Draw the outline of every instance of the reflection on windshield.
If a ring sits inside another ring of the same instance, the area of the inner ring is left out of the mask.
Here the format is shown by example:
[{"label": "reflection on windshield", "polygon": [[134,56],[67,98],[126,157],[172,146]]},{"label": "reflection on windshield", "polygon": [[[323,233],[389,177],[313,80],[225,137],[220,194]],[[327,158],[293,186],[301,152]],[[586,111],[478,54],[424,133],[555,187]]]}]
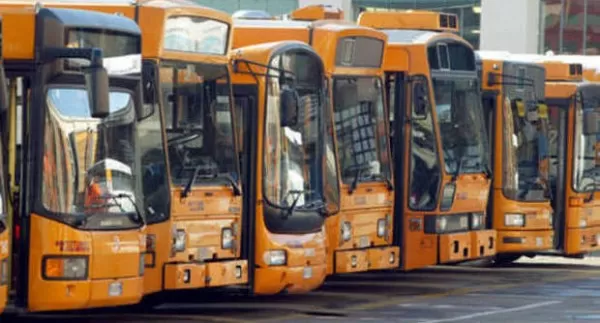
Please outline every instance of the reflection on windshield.
[{"label": "reflection on windshield", "polygon": [[454,80],[434,79],[434,85],[436,109],[442,140],[442,145],[446,172],[454,174],[460,167],[460,173],[468,173],[483,172],[487,164],[487,143],[485,136],[481,105],[477,81],[471,80]]},{"label": "reflection on windshield", "polygon": [[594,110],[600,110],[597,103],[600,98],[590,97],[591,93],[586,93],[589,97],[584,97],[583,105],[579,98],[576,102],[575,117],[575,130],[573,179],[575,191],[596,191],[600,190],[600,165],[597,166],[596,159],[597,154],[596,149],[600,135],[596,133],[586,133],[584,130],[584,122],[589,121],[584,119],[597,118],[597,114],[593,113],[588,113]]},{"label": "reflection on windshield", "polygon": [[169,158],[172,182],[181,185],[186,185],[197,169],[199,177],[195,182],[196,185],[204,185],[217,182],[229,185],[221,175],[225,174],[239,182],[237,156],[234,147],[233,127],[227,66],[220,65],[190,64],[186,66],[164,63],[160,70],[161,84],[168,138]]},{"label": "reflection on windshield", "polygon": [[382,86],[380,80],[376,78],[337,78],[334,84],[334,111],[338,150],[343,181],[348,184],[356,181],[381,181],[390,176],[390,167],[388,154],[386,128],[386,119],[384,114]]},{"label": "reflection on windshield", "polygon": [[[54,87],[48,90],[46,103],[48,108],[45,120],[44,141],[42,199],[44,206],[50,211],[62,214],[71,214],[75,215],[105,213],[117,214],[134,212],[135,192],[134,170],[135,166],[135,111],[130,93],[115,91],[110,92],[110,115],[103,119],[92,118],[86,91],[82,88]],[[109,226],[129,225],[129,222],[110,221]]]},{"label": "reflection on windshield", "polygon": [[545,192],[548,188],[548,166],[548,141],[547,137],[548,125],[547,116],[540,117],[537,113],[537,107],[534,102],[527,105],[520,111],[515,102],[507,95],[503,107],[504,125],[504,169],[503,182],[504,192],[507,197],[514,200],[546,200]]}]

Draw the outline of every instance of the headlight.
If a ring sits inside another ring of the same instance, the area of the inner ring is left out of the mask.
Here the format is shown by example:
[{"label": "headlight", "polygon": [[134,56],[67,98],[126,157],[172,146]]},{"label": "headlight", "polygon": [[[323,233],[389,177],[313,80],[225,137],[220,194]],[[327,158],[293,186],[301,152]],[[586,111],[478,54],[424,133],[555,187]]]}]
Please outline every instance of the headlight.
[{"label": "headlight", "polygon": [[44,279],[65,280],[82,280],[87,279],[88,273],[88,261],[87,257],[50,257],[45,259],[44,264]]},{"label": "headlight", "polygon": [[505,226],[512,226],[521,227],[525,226],[525,215],[523,214],[512,213],[508,213],[506,214],[505,215]]},{"label": "headlight", "polygon": [[587,220],[585,219],[580,219],[579,224],[580,228],[583,228],[587,226]]},{"label": "headlight", "polygon": [[140,255],[139,268],[139,276],[143,276],[145,271],[145,253],[141,253]]},{"label": "headlight", "polygon": [[377,222],[377,236],[380,237],[384,237],[387,229],[387,223],[386,219],[379,219]]},{"label": "headlight", "polygon": [[225,228],[222,230],[221,239],[221,245],[222,249],[232,249],[234,244],[234,239],[233,230],[230,228]]},{"label": "headlight", "polygon": [[480,229],[483,227],[484,215],[482,214],[472,214],[471,221],[471,229],[476,230]]},{"label": "headlight", "polygon": [[174,242],[174,248],[176,252],[181,252],[185,250],[186,244],[186,234],[184,230],[182,229],[177,229],[175,233]]},{"label": "headlight", "polygon": [[8,283],[8,271],[9,273],[8,266],[8,258],[4,259],[0,262],[0,286],[9,284]]},{"label": "headlight", "polygon": [[444,186],[442,194],[442,200],[440,206],[440,210],[442,211],[446,211],[450,209],[452,205],[454,198],[456,187],[454,183],[449,183]]},{"label": "headlight", "polygon": [[266,264],[270,266],[281,266],[286,264],[287,262],[287,256],[285,250],[270,250],[265,252],[263,257]]},{"label": "headlight", "polygon": [[437,226],[437,232],[442,232],[446,231],[448,222],[446,218],[447,217],[438,217],[437,219],[437,223],[436,228]]},{"label": "headlight", "polygon": [[345,242],[350,240],[352,235],[352,227],[350,222],[343,222],[341,226],[341,233],[342,241]]}]

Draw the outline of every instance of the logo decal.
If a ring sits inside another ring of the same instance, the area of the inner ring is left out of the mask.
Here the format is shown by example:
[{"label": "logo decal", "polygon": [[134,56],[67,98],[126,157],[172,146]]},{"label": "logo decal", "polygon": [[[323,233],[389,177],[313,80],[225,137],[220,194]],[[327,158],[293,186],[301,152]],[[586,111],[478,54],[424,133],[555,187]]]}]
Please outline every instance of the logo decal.
[{"label": "logo decal", "polygon": [[115,236],[113,239],[113,245],[112,250],[114,253],[118,253],[120,249],[120,240],[118,236]]}]

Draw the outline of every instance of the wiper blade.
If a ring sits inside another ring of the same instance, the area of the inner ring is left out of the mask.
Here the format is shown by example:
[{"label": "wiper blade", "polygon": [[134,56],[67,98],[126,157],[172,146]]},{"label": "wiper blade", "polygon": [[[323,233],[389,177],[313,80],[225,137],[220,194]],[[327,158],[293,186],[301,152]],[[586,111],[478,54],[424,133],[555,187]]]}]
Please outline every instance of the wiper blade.
[{"label": "wiper blade", "polygon": [[[197,166],[196,166],[192,175],[189,179],[188,182],[181,193],[181,198],[185,198],[188,196],[195,181],[198,177],[199,173],[201,170],[205,170],[207,168],[206,165],[202,164]],[[187,169],[185,167],[182,171]],[[213,173],[211,176],[215,176]]]},{"label": "wiper blade", "polygon": [[143,217],[141,212],[137,204],[133,198],[129,194],[123,193],[119,193],[121,194],[109,194],[103,195],[104,198],[108,198],[112,199],[115,203],[121,210],[122,212],[130,214],[123,207],[121,203],[119,203],[117,199],[121,198],[125,198],[129,200],[132,204],[134,206],[135,212],[135,216],[130,218],[132,219],[131,220],[140,224],[145,225],[146,225],[145,218]]},{"label": "wiper blade", "polygon": [[228,173],[218,173],[216,174],[198,175],[197,178],[200,179],[222,179],[227,180],[230,185],[231,185],[233,192],[235,196],[240,196],[241,194],[241,189],[238,182]]},{"label": "wiper blade", "polygon": [[362,173],[370,166],[367,164],[362,164],[364,165],[360,165],[356,166],[354,175],[353,180],[351,183],[348,193],[351,195],[356,189],[358,182],[361,177]]},{"label": "wiper blade", "polygon": [[381,173],[376,173],[378,174],[371,174],[367,177],[373,179],[380,180],[384,181],[386,183],[387,189],[391,191],[394,190],[394,186],[392,182],[389,178],[389,177]]},{"label": "wiper blade", "polygon": [[301,196],[307,194],[315,192],[311,190],[289,190],[283,199],[284,200],[289,196],[293,194],[295,194],[294,200],[293,200],[291,205],[286,209],[286,213],[285,217],[289,217],[297,207],[297,204]]},{"label": "wiper blade", "polygon": [[457,181],[459,175],[460,175],[464,158],[463,156],[460,156],[457,162],[456,170],[455,171],[452,175],[451,180],[453,183]]}]

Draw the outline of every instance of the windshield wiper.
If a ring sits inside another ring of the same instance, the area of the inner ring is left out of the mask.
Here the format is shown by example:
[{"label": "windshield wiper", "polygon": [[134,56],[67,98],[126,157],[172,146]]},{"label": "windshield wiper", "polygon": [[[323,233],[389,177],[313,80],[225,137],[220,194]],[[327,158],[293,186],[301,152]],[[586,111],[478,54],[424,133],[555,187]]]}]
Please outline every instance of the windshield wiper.
[{"label": "windshield wiper", "polygon": [[121,198],[125,198],[129,200],[132,204],[134,206],[135,212],[135,216],[130,218],[133,221],[143,225],[146,225],[145,218],[143,217],[141,212],[138,206],[135,201],[129,194],[121,193],[119,194],[107,194],[103,195],[103,198],[108,198],[112,199],[115,203],[121,210],[122,212],[130,214],[130,212],[128,212],[124,209],[122,205],[117,199]]},{"label": "windshield wiper", "polygon": [[389,177],[381,173],[375,173],[377,174],[372,174],[368,175],[368,178],[371,178],[377,180],[381,180],[385,182],[388,190],[392,191],[393,189],[394,191],[394,186],[392,182],[389,178]]},{"label": "windshield wiper", "polygon": [[[186,198],[189,194],[193,185],[201,170],[205,170],[207,169],[206,165],[202,164],[197,166],[194,169],[193,175],[189,178],[188,182],[181,193],[181,198]],[[185,166],[182,170],[182,171],[186,170]],[[211,175],[214,176],[216,175]]]},{"label": "windshield wiper", "polygon": [[210,174],[197,176],[197,178],[202,179],[226,179],[231,186],[235,196],[240,196],[241,194],[241,189],[237,181],[228,173],[219,173],[215,174]]},{"label": "windshield wiper", "polygon": [[370,166],[367,164],[362,164],[364,165],[360,165],[356,166],[354,176],[349,189],[348,194],[353,194],[353,193],[356,189],[358,182],[361,177],[361,174]]},{"label": "windshield wiper", "polygon": [[453,173],[451,178],[451,182],[456,182],[461,172],[462,166],[464,159],[465,158],[461,155],[458,160],[457,163],[455,172]]},{"label": "windshield wiper", "polygon": [[293,194],[295,194],[296,195],[292,203],[286,210],[286,212],[285,217],[289,217],[297,207],[297,204],[301,196],[307,194],[315,192],[312,190],[289,190],[282,200],[284,200],[289,196]]}]

